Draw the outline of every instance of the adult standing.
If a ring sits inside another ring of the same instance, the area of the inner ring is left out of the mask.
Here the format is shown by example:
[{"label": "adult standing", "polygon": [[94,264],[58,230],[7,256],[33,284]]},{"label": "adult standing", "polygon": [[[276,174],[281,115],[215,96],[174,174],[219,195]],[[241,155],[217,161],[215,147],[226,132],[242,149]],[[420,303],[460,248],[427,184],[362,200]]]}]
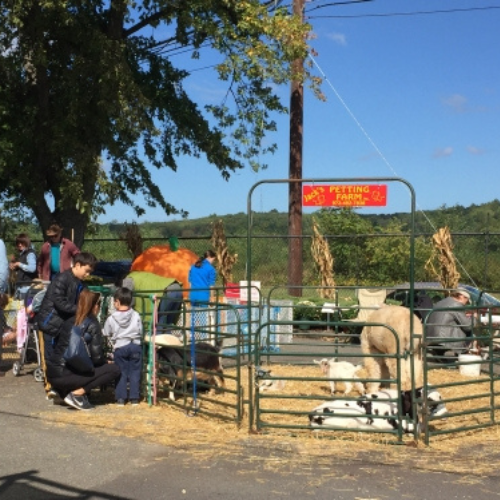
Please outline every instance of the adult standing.
[{"label": "adult standing", "polygon": [[31,241],[28,235],[23,232],[16,237],[15,242],[16,248],[18,251],[17,260],[10,263],[10,269],[16,272],[15,285],[15,289],[16,293],[21,293],[26,291],[29,287],[31,283],[37,276],[37,260],[35,252],[32,246]]},{"label": "adult standing", "polygon": [[216,279],[216,271],[213,265],[216,255],[212,250],[207,250],[191,267],[189,272],[190,292],[190,300],[193,307],[201,305],[206,306],[210,300],[211,294],[211,288],[215,285]]},{"label": "adult standing", "polygon": [[459,287],[448,297],[438,302],[434,305],[434,309],[427,318],[425,330],[425,337],[429,345],[436,346],[432,350],[435,355],[444,355],[447,357],[454,357],[465,350],[469,343],[466,339],[472,335],[473,323],[473,319],[476,314],[472,314],[464,311],[464,307],[468,305],[470,301],[470,293],[465,289]]},{"label": "adult standing", "polygon": [[[189,296],[192,310],[191,315],[191,322],[192,332],[193,336],[195,326],[202,327],[207,327],[210,323],[210,316],[207,308],[211,298],[212,288],[215,284],[216,278],[216,272],[213,263],[215,261],[216,255],[212,250],[208,250],[191,266],[188,277],[190,285],[190,289]],[[199,332],[202,338],[206,335],[200,332]]]},{"label": "adult standing", "polygon": [[37,267],[38,275],[42,280],[47,281],[51,280],[54,276],[67,270],[71,267],[73,257],[80,253],[80,249],[69,239],[62,237],[62,227],[56,224],[52,224],[46,231],[46,236],[50,239],[42,245]]},{"label": "adult standing", "polygon": [[6,293],[8,289],[9,271],[9,266],[5,244],[1,238],[0,240],[0,293]]}]

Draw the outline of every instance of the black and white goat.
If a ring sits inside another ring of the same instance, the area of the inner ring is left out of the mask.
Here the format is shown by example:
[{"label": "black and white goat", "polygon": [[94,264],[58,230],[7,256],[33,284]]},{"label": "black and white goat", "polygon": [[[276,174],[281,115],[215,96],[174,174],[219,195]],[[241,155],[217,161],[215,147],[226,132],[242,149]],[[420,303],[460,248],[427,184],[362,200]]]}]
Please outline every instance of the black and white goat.
[{"label": "black and white goat", "polygon": [[[311,426],[317,428],[325,427],[334,428],[353,429],[396,430],[401,425],[405,432],[413,432],[414,428],[413,423],[418,421],[418,416],[413,414],[415,406],[411,398],[411,391],[406,391],[399,393],[395,390],[387,389],[378,391],[355,399],[339,399],[326,402],[316,407],[309,415],[309,422]],[[430,391],[427,396],[431,416],[436,417],[444,415],[447,411],[442,401],[441,396],[438,391]],[[416,393],[417,399],[423,395],[420,388]],[[398,402],[401,404],[402,416],[398,414]]]}]

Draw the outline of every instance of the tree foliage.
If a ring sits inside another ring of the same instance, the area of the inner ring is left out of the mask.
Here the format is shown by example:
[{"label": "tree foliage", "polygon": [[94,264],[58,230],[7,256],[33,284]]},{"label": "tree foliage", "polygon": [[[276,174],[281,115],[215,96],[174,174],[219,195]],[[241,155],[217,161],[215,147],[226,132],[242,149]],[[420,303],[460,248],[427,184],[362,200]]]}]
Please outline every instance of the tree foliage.
[{"label": "tree foliage", "polygon": [[[43,229],[55,220],[74,230],[76,243],[81,245],[88,222],[118,200],[133,207],[141,215],[145,206],[161,206],[167,214],[185,214],[182,208],[172,206],[152,179],[147,167],[178,169],[177,159],[182,155],[205,156],[227,180],[231,173],[248,165],[256,169],[255,156],[274,151],[275,145],[264,146],[263,136],[277,128],[272,113],[287,111],[275,93],[276,86],[301,75],[293,75],[290,62],[305,55],[308,26],[276,1],[244,0],[192,0],[188,1],[146,0],[139,2],[124,0],[21,0],[13,2],[0,0],[0,143],[3,153],[0,163],[0,198],[4,211],[24,209],[27,215],[33,213]],[[201,110],[182,86],[189,72],[174,65],[170,55],[186,48],[194,58],[201,58],[205,47],[220,54],[220,62],[215,69],[220,79],[227,82],[227,93],[220,103]],[[143,203],[135,203],[134,195],[142,195]]]}]

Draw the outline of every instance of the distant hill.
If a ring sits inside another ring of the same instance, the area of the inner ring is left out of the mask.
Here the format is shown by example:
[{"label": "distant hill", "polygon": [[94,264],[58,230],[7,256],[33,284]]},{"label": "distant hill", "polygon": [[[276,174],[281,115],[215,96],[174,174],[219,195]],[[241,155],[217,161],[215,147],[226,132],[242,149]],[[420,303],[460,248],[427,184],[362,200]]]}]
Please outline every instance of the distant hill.
[{"label": "distant hill", "polygon": [[[415,214],[416,233],[433,234],[436,228],[448,225],[452,233],[500,233],[500,200],[495,200],[488,203],[466,207],[458,205],[451,207],[444,206],[438,209]],[[205,238],[212,233],[211,223],[221,219],[224,224],[224,229],[227,236],[242,236],[247,234],[247,213],[241,213],[220,216],[213,214],[203,218],[163,222],[146,222],[138,224],[143,238],[168,238],[172,237],[189,238]],[[254,212],[252,217],[253,235],[288,235],[288,214],[274,210],[267,212]],[[400,221],[405,229],[409,228],[410,213],[376,214],[365,215],[361,212],[357,212],[361,218],[369,221],[374,230],[387,227],[394,220]],[[96,238],[116,239],[125,232],[127,224],[116,222],[93,225],[87,234],[85,239]],[[3,233],[4,241],[12,241],[19,232],[28,232],[34,241],[39,241],[43,238],[36,224],[18,224],[10,223],[8,230]],[[312,218],[315,214],[303,214],[303,231],[305,235],[312,234]]]},{"label": "distant hill", "polygon": [[[496,200],[480,205],[444,207],[422,213],[418,211],[415,215],[415,227],[417,233],[433,233],[434,229],[446,225],[450,227],[451,232],[483,232],[500,233],[500,200]],[[176,237],[190,238],[205,237],[211,233],[211,224],[218,219],[223,221],[226,235],[238,236],[247,234],[247,213],[240,212],[236,214],[218,216],[214,214],[204,218],[164,222],[147,222],[139,224],[143,237],[159,237],[163,238]],[[252,217],[253,233],[257,235],[286,235],[288,231],[288,214],[274,210],[268,212],[255,212]],[[410,213],[378,214],[365,215],[359,212],[360,217],[369,221],[374,228],[385,228],[393,219],[401,222],[405,228],[409,228],[410,218]],[[126,224],[116,223],[98,225],[96,236],[103,237],[107,233],[109,237],[123,233]],[[314,214],[303,214],[303,221],[304,234],[311,234],[312,218]]]}]

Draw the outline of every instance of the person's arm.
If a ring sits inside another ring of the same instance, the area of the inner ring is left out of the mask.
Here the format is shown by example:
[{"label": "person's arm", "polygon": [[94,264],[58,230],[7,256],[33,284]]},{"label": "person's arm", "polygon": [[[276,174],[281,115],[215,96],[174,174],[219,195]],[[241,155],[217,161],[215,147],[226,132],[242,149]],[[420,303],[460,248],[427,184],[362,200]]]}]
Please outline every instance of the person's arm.
[{"label": "person's arm", "polygon": [[68,240],[67,243],[69,247],[68,250],[69,255],[73,258],[76,255],[80,253],[80,249],[70,240]]},{"label": "person's arm", "polygon": [[103,336],[108,337],[109,337],[111,342],[113,343],[114,329],[114,322],[112,316],[109,316],[106,320],[103,328],[102,331]]},{"label": "person's arm", "polygon": [[216,272],[215,268],[211,265],[210,266],[209,276],[210,290],[210,300],[214,302],[216,298],[215,295],[214,287],[216,282]]},{"label": "person's arm", "polygon": [[209,274],[209,282],[211,287],[215,286],[217,274],[215,268],[212,266],[211,266]]},{"label": "person's arm", "polygon": [[69,293],[70,284],[68,282],[68,277],[64,272],[55,277],[52,283],[53,287],[53,303],[56,310],[67,315],[74,315],[76,312],[77,306],[74,294]]},{"label": "person's arm", "polygon": [[457,326],[464,332],[469,333],[472,331],[473,320],[473,316],[467,316],[464,311],[460,311],[449,311],[449,313],[454,320]]},{"label": "person's arm", "polygon": [[37,270],[37,266],[36,257],[34,253],[35,252],[30,251],[27,255],[27,262],[26,264],[19,262],[17,262],[13,263],[13,267],[16,267],[21,269],[25,272],[29,273],[33,273]]}]

